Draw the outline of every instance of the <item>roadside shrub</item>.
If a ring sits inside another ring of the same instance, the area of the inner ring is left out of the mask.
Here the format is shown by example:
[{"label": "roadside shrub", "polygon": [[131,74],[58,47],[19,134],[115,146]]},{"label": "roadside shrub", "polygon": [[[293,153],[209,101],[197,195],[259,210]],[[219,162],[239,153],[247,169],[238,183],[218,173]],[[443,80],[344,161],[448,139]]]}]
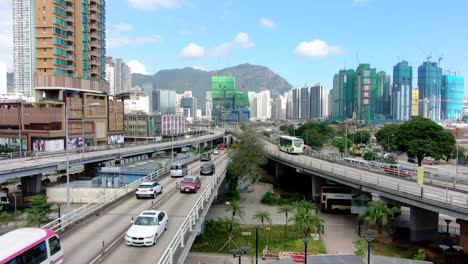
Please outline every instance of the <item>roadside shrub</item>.
[{"label": "roadside shrub", "polygon": [[366,160],[375,160],[375,156],[374,153],[370,152],[365,152],[363,156],[363,159]]},{"label": "roadside shrub", "polygon": [[298,194],[284,192],[286,193],[276,193],[268,192],[263,195],[261,201],[263,204],[272,205],[276,205],[291,204],[302,199],[302,197]]}]

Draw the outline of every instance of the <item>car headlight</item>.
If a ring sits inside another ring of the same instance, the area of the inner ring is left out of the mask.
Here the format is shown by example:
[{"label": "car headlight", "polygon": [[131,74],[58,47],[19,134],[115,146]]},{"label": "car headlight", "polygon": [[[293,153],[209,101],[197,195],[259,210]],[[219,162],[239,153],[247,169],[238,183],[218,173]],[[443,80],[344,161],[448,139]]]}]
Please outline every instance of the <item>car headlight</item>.
[{"label": "car headlight", "polygon": [[148,239],[155,237],[154,236],[154,235],[146,237],[143,238]]}]

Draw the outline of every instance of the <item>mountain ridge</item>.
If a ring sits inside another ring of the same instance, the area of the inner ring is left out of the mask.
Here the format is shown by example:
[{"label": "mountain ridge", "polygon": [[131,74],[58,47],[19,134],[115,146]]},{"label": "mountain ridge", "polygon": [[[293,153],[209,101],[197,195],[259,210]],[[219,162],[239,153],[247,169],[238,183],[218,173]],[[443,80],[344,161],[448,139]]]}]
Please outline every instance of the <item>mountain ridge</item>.
[{"label": "mountain ridge", "polygon": [[251,91],[258,92],[262,90],[270,90],[272,98],[291,89],[292,85],[279,75],[265,66],[245,63],[239,65],[225,68],[220,70],[206,71],[190,67],[186,67],[179,69],[167,69],[161,70],[153,75],[132,74],[132,86],[138,86],[142,87],[144,84],[151,83],[155,89],[165,89],[174,90],[178,93],[182,93],[185,91],[191,90],[193,94],[199,101],[199,108],[204,109],[204,103],[206,100],[206,91],[211,90],[211,76],[231,76],[235,77],[236,87],[236,91],[244,92]]}]

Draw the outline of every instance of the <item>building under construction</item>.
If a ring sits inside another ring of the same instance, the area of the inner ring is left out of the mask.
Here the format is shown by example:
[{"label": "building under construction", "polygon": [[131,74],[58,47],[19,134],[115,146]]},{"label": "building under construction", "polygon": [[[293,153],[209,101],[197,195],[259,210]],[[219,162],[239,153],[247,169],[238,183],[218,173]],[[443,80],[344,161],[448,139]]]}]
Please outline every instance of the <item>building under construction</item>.
[{"label": "building under construction", "polygon": [[360,64],[356,70],[342,70],[334,76],[333,88],[331,92],[333,97],[333,107],[332,120],[341,120],[350,118],[367,122],[374,120],[382,120],[389,119],[391,115],[390,100],[390,77],[383,71],[377,72],[375,68],[371,68],[370,64]]},{"label": "building under construction", "polygon": [[235,91],[235,78],[232,76],[212,76],[212,87],[211,91],[212,101],[212,120],[219,122],[227,122],[231,123],[242,122],[247,122],[250,117],[250,111],[249,109],[250,105],[248,95],[249,94]]}]

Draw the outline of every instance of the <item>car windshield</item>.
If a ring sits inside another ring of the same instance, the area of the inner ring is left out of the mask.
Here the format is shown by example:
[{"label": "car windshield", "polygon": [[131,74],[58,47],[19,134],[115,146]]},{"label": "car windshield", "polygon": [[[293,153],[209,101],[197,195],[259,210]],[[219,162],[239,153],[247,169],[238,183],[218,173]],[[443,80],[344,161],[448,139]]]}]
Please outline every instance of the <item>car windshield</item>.
[{"label": "car windshield", "polygon": [[175,170],[180,169],[181,166],[179,165],[172,165],[171,168],[171,170]]},{"label": "car windshield", "polygon": [[185,183],[195,183],[196,181],[196,179],[194,178],[186,178],[182,181]]},{"label": "car windshield", "polygon": [[134,223],[135,225],[150,226],[154,225],[158,225],[158,222],[156,217],[138,217]]},{"label": "car windshield", "polygon": [[201,168],[206,169],[211,169],[212,165],[213,164],[205,164],[201,166],[203,167]]},{"label": "car windshield", "polygon": [[151,188],[151,185],[147,184],[142,184],[138,186],[139,189],[150,188]]}]

